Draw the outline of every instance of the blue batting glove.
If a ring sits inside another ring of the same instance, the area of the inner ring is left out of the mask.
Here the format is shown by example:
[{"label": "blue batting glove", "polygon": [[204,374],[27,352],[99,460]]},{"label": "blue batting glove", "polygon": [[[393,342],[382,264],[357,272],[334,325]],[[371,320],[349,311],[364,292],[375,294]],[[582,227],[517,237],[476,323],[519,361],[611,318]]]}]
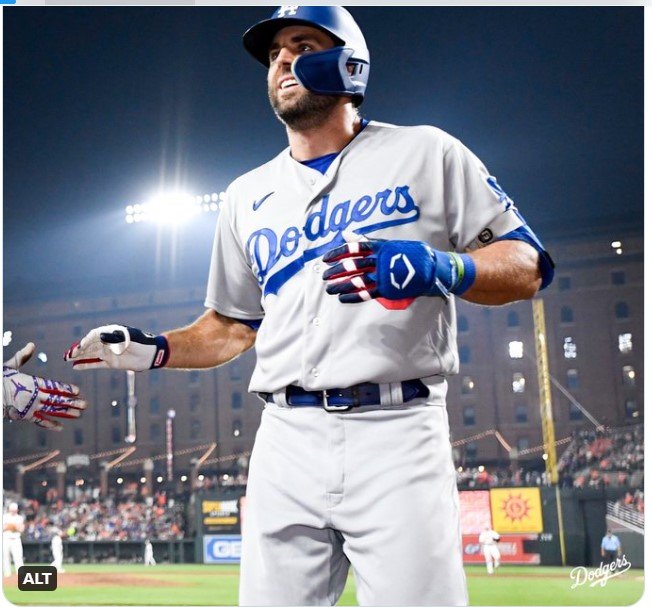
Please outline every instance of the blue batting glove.
[{"label": "blue batting glove", "polygon": [[342,303],[358,303],[379,297],[394,300],[424,296],[436,296],[448,298],[450,292],[460,296],[471,286],[475,277],[475,266],[470,256],[438,251],[419,241],[393,240],[367,240],[358,242],[349,242],[326,253],[323,260],[331,266],[322,275],[327,284],[327,293],[336,294]]}]

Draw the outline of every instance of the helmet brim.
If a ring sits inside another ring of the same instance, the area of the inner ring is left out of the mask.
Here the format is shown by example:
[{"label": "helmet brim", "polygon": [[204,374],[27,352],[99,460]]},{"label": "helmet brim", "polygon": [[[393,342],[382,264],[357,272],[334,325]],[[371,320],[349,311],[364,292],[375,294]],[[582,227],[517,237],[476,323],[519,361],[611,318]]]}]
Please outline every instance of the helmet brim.
[{"label": "helmet brim", "polygon": [[311,21],[289,17],[281,19],[270,19],[259,22],[247,30],[243,36],[243,43],[246,49],[252,56],[266,67],[269,67],[269,50],[274,37],[280,30],[286,27],[298,25],[306,26],[320,30],[327,34],[334,41],[336,46],[344,46],[344,41],[334,35],[329,31]]}]

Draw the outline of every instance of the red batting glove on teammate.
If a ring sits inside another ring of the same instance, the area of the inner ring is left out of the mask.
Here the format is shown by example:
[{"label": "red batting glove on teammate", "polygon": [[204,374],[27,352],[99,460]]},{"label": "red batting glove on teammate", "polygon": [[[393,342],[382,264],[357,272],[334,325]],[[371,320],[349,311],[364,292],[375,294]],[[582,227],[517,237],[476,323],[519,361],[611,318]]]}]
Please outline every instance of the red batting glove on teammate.
[{"label": "red batting glove on teammate", "polygon": [[78,370],[93,369],[104,369],[108,368],[141,371],[165,366],[169,357],[169,346],[166,338],[162,335],[156,336],[131,327],[120,325],[106,325],[91,330],[80,342],[73,344],[64,355],[64,360],[73,362],[73,367]]},{"label": "red batting glove on teammate", "polygon": [[20,372],[19,368],[29,360],[35,351],[35,345],[30,342],[3,365],[3,410],[6,417],[13,420],[26,420],[46,429],[60,431],[63,427],[55,418],[73,419],[78,418],[87,407],[87,403],[79,397],[79,387],[74,385],[30,375]]}]

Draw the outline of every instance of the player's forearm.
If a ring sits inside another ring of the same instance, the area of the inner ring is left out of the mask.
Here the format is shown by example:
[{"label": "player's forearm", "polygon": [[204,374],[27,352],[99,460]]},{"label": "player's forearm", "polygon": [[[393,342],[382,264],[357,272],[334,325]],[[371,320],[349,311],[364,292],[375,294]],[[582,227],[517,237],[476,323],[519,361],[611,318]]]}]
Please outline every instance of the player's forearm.
[{"label": "player's forearm", "polygon": [[190,326],[164,333],[168,341],[170,349],[170,356],[165,367],[172,368],[211,368],[225,363],[252,347],[256,337],[256,332],[244,324],[223,316],[212,310],[208,310]]},{"label": "player's forearm", "polygon": [[537,292],[541,284],[541,276],[538,265],[538,253],[533,247],[526,243],[514,240],[508,240],[497,242],[471,253],[476,270],[475,283],[460,297],[473,303],[485,305],[500,305],[520,300],[531,299]]}]

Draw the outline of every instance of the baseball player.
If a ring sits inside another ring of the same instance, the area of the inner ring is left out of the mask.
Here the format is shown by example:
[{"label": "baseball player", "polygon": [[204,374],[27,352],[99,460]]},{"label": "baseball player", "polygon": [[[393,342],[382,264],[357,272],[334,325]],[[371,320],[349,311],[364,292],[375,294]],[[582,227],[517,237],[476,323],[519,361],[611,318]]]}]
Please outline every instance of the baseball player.
[{"label": "baseball player", "polygon": [[155,566],[156,562],[154,558],[153,547],[149,539],[145,540],[144,553],[144,566]]},{"label": "baseball player", "polygon": [[531,297],[552,279],[553,263],[512,202],[479,160],[457,140],[433,126],[400,127],[362,119],[357,110],[365,96],[371,61],[364,37],[350,13],[338,6],[283,6],[244,33],[244,48],[267,69],[268,96],[276,116],[285,126],[290,146],[266,164],[236,179],[229,187],[217,224],[204,314],[192,325],[155,336],[121,324],[94,328],[64,355],[78,369],[208,368],[225,363],[255,344],[257,363],[249,388],[266,402],[251,459],[247,491],[247,523],[244,527],[239,600],[241,605],[332,605],[337,602],[352,566],[360,605],[465,605],[467,601],[458,515],[459,507],[445,402],[447,376],[458,371],[454,297],[491,306]]},{"label": "baseball player", "polygon": [[55,567],[58,573],[62,573],[65,572],[63,565],[63,543],[62,538],[63,532],[59,529],[55,527],[51,540],[51,550],[53,558],[51,565]]},{"label": "baseball player", "polygon": [[495,569],[499,567],[500,563],[500,552],[497,544],[500,540],[500,535],[488,526],[479,534],[479,543],[482,549],[485,558],[488,575],[492,575]]},{"label": "baseball player", "polygon": [[29,421],[43,428],[58,431],[62,430],[64,426],[56,419],[71,419],[78,418],[86,408],[87,404],[79,395],[79,388],[74,385],[25,374],[19,370],[32,356],[36,348],[34,343],[30,342],[3,364],[3,417],[13,420],[22,420]]},{"label": "baseball player", "polygon": [[21,539],[21,535],[25,527],[23,516],[18,513],[19,508],[17,502],[12,502],[8,505],[8,509],[3,518],[3,568],[5,577],[9,577],[12,575],[11,568],[12,561],[17,572],[23,564],[23,547]]}]

